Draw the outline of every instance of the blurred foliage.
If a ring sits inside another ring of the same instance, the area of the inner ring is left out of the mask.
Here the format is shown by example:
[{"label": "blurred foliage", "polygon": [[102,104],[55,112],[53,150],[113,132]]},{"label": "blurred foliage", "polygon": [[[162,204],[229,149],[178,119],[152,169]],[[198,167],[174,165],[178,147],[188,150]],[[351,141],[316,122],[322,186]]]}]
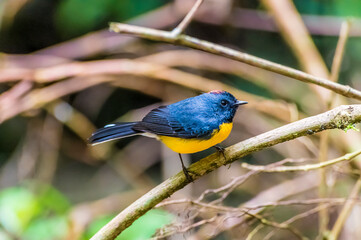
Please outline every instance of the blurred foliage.
[{"label": "blurred foliage", "polygon": [[58,191],[51,186],[43,186],[33,183],[29,183],[18,187],[13,187],[5,189],[0,192],[0,224],[2,227],[0,230],[5,236],[8,232],[12,236],[20,237],[22,239],[35,239],[33,240],[64,238],[67,232],[67,212],[70,208],[70,204],[66,198]]},{"label": "blurred foliage", "polygon": [[[156,230],[171,222],[174,218],[172,215],[162,210],[157,209],[155,210],[151,210],[144,215],[138,219],[128,228],[117,237],[116,240],[144,240],[149,239],[155,234]],[[88,227],[88,230],[84,236],[84,240],[89,239],[102,227],[112,219],[115,215],[109,215],[111,216],[106,216],[95,221]]]},{"label": "blurred foliage", "polygon": [[335,0],[330,1],[328,0],[295,0],[294,2],[299,12],[301,13],[319,15],[343,16],[348,17],[357,17],[361,16],[361,12],[359,11],[361,7],[361,2],[357,0],[345,0],[341,1]]},{"label": "blurred foliage", "polygon": [[162,5],[166,1],[158,0],[145,1],[141,0],[101,0],[103,1],[95,0],[90,0],[86,1],[82,0],[65,0],[60,2],[55,17],[56,26],[60,33],[66,38],[77,36],[87,33],[96,29],[107,27],[107,22],[112,21],[125,21],[135,16],[139,15]]},{"label": "blurred foliage", "polygon": [[[48,110],[40,109],[16,117],[0,124],[0,239],[23,239],[28,240],[63,239],[69,236],[70,212],[80,204],[94,201],[115,193],[123,194],[130,190],[145,192],[164,178],[162,171],[167,168],[161,160],[165,154],[153,140],[129,139],[104,147],[108,161],[96,155],[65,121],[57,123],[61,126],[65,125],[63,132],[49,138],[54,129],[47,128],[46,119],[49,115]],[[9,0],[0,2],[0,15],[6,17],[6,22],[1,22],[0,37],[0,52],[28,54],[101,29],[105,29],[110,21],[125,22],[173,1],[155,0]],[[194,95],[195,91],[167,83],[154,81],[154,85],[144,84],[144,91],[119,88],[110,84],[104,84],[74,93],[59,99],[70,105],[96,127],[102,126],[123,116],[122,120],[139,119],[150,109],[141,109],[162,100],[173,101]],[[299,68],[298,62],[279,33],[249,29],[238,29],[230,23],[215,25],[194,21],[187,30],[189,34],[253,54],[259,57],[292,67]],[[176,69],[208,77],[255,95],[272,100],[276,99],[296,105],[301,114],[306,115],[308,109],[315,105],[316,99],[305,84],[285,82],[281,84],[275,79],[265,79],[274,82],[269,85],[244,78],[232,73],[223,73],[210,69],[177,68]],[[294,0],[299,13],[318,16],[361,17],[361,0]],[[152,210],[138,220],[116,239],[148,239],[161,227],[173,221],[175,216],[163,210]],[[168,50],[183,49],[175,46],[148,41],[137,41],[109,52],[85,57],[81,60],[136,58]],[[254,111],[237,117],[241,120],[234,126],[238,135],[225,144],[229,144],[279,126],[285,123]],[[260,192],[295,175],[278,175],[264,174],[249,182],[241,189],[236,189],[224,203],[234,206],[251,199]],[[349,39],[340,75],[340,82],[360,87],[361,42],[359,37]],[[285,145],[245,157],[243,161],[255,164],[271,163],[287,157],[303,157],[319,147],[317,138],[311,138],[303,151]],[[197,197],[203,190],[224,184],[228,176],[244,173],[236,161],[226,174],[212,173],[193,185],[190,195]],[[316,35],[312,38],[330,69],[338,37]],[[81,238],[88,239],[115,215],[106,213],[103,217],[94,217],[84,229]],[[56,160],[54,177],[41,182],[37,171],[52,157]],[[240,0],[228,3],[233,7],[264,10],[260,1]],[[138,195],[116,200],[112,210],[115,214],[131,203]],[[280,207],[273,211],[273,217],[279,221],[295,215],[294,211]],[[352,178],[338,185],[334,195],[346,196],[352,184]],[[330,156],[337,156],[349,150],[349,146],[336,142],[330,149]],[[26,56],[13,56],[14,60],[18,67],[26,67]],[[31,165],[28,176],[19,177],[23,161]],[[14,83],[0,84],[0,94],[14,87]],[[192,155],[190,161],[209,155],[210,151]],[[1,67],[7,68],[7,55],[0,55]],[[171,170],[180,171],[178,163],[173,162]],[[315,230],[310,227],[305,234],[315,236]],[[121,76],[120,80],[127,78],[134,82],[140,79]],[[285,92],[281,97],[272,86]],[[228,239],[226,233],[218,239]],[[34,88],[50,84],[36,84]],[[29,124],[33,119],[38,124]],[[144,148],[149,152],[144,153],[140,148]],[[163,21],[163,15],[156,18]],[[81,46],[85,48],[93,48],[94,46]],[[146,83],[152,79],[144,78]],[[31,131],[37,132],[29,137]],[[12,17],[5,14],[15,13]]]}]

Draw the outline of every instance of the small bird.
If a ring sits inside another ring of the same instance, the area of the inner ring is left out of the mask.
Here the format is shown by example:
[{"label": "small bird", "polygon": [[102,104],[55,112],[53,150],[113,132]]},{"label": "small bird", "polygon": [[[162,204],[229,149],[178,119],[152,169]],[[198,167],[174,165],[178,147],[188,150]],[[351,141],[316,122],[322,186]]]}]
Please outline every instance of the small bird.
[{"label": "small bird", "polygon": [[181,161],[183,171],[188,181],[193,181],[184,165],[181,154],[188,154],[202,151],[211,147],[216,147],[219,152],[223,150],[215,145],[225,140],[229,135],[232,129],[234,116],[239,106],[248,103],[245,101],[239,101],[233,95],[228,92],[220,90],[214,90],[209,92],[193,97],[165,106],[161,106],[150,111],[141,121],[135,122],[122,122],[109,124],[93,133],[89,140],[90,144],[95,145],[100,143],[132,136],[139,135],[156,138],[162,142],[173,151],[178,153]]}]

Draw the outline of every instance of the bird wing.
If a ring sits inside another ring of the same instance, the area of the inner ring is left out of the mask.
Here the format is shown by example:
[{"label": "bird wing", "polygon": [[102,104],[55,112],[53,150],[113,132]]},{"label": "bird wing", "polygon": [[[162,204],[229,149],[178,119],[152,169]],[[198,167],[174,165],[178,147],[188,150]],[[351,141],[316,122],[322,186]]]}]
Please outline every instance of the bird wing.
[{"label": "bird wing", "polygon": [[213,131],[205,131],[196,127],[196,126],[191,127],[181,123],[176,117],[172,116],[168,107],[166,106],[162,106],[154,109],[145,116],[142,121],[137,123],[133,128],[134,130],[144,132],[149,132],[158,135],[183,138],[206,138],[210,137]]}]

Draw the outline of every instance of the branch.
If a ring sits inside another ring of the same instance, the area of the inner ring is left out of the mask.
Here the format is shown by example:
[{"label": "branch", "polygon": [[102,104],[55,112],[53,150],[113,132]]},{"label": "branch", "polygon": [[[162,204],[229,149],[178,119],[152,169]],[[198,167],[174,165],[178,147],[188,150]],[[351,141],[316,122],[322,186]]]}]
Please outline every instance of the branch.
[{"label": "branch", "polygon": [[286,76],[299,80],[303,82],[315,84],[328,89],[344,96],[361,100],[361,92],[348,86],[333,82],[323,78],[316,77],[307,73],[266,60],[238,51],[216,44],[185,35],[174,36],[172,32],[159,30],[137,26],[130,25],[119,23],[110,23],[110,30],[119,33],[124,33],[138,36],[147,39],[166,42],[172,44],[184,46],[223,56],[257,67]]},{"label": "branch", "polygon": [[356,183],[351,192],[348,200],[345,204],[334,225],[329,237],[330,240],[334,240],[338,239],[338,237],[341,231],[343,226],[349,215],[356,202],[355,202],[354,198],[358,196],[361,189],[361,178],[359,178]]},{"label": "branch", "polygon": [[[42,83],[58,81],[60,82],[41,88],[32,91],[20,98],[14,98],[6,99],[6,93],[2,98],[0,94],[0,123],[30,109],[37,108],[66,95],[106,82],[113,82],[122,87],[144,91],[145,87],[143,82],[148,82],[147,79],[135,82],[127,80],[122,80],[116,75],[127,75],[142,76],[167,82],[202,92],[207,92],[216,89],[222,89],[230,92],[241,99],[246,99],[251,102],[252,107],[259,111],[267,113],[283,120],[289,121],[290,112],[291,106],[288,106],[282,102],[266,99],[240,90],[223,83],[193,74],[185,72],[158,64],[137,61],[124,59],[118,60],[103,60],[80,63],[76,62],[45,68],[33,70],[28,69],[28,73],[20,78]],[[0,71],[0,81],[13,81],[17,78],[6,78],[6,72]],[[61,81],[61,79],[73,78]],[[17,96],[20,94],[11,94]]]},{"label": "branch", "polygon": [[193,7],[192,8],[188,13],[186,16],[178,26],[172,30],[172,34],[175,36],[177,36],[184,32],[184,31],[191,21],[194,16],[196,12],[200,6],[202,4],[203,0],[197,0]]},{"label": "branch", "polygon": [[246,212],[246,214],[258,220],[264,225],[265,225],[281,229],[287,230],[294,234],[298,239],[305,240],[307,240],[310,239],[304,236],[303,236],[301,232],[295,228],[291,226],[286,223],[280,223],[272,221],[269,220],[257,214],[253,214]]},{"label": "branch", "polygon": [[285,172],[302,171],[306,171],[315,170],[327,167],[344,161],[348,161],[353,159],[359,155],[361,154],[361,150],[357,150],[359,151],[352,152],[338,158],[326,161],[320,162],[316,164],[310,164],[298,166],[282,166],[271,168],[267,168],[266,166],[262,166],[252,165],[246,163],[242,163],[242,167],[247,169],[249,170],[267,172]]},{"label": "branch", "polygon": [[351,26],[351,22],[352,21],[348,20],[344,22],[343,21],[341,28],[338,42],[334,56],[331,69],[331,81],[335,82],[338,81],[340,69],[345,51],[347,41],[349,37]]},{"label": "branch", "polygon": [[[327,112],[307,118],[303,119],[251,138],[238,143],[225,149],[225,154],[226,158],[221,157],[216,153],[210,155],[191,165],[189,170],[195,180],[208,173],[213,171],[223,165],[229,164],[245,156],[271,146],[303,136],[313,134],[324,130],[337,128],[344,129],[348,126],[361,121],[361,105],[344,105]],[[183,171],[171,177],[144,195],[119,214],[114,218],[98,232],[92,238],[92,240],[106,240],[113,239],[129,226],[137,219],[163,200],[167,198],[175,192],[189,184],[183,173]]]}]

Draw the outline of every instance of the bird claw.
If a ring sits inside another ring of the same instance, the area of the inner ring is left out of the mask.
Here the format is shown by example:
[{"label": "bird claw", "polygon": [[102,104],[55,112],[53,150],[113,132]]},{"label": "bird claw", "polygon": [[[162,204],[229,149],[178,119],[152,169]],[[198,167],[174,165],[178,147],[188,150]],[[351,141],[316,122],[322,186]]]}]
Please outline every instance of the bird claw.
[{"label": "bird claw", "polygon": [[186,178],[189,182],[193,182],[194,181],[193,179],[189,173],[193,173],[191,171],[187,170],[187,169],[184,164],[182,158],[181,154],[179,152],[179,156],[181,161],[182,169]]},{"label": "bird claw", "polygon": [[[218,152],[223,155],[224,159],[225,161],[226,159],[225,152],[225,148],[224,148],[220,146],[214,146],[214,147],[217,151]],[[231,166],[231,163],[229,163],[228,168],[228,170]]]},{"label": "bird claw", "polygon": [[213,146],[217,151],[218,153],[222,154],[225,160],[226,160],[225,152],[225,148],[224,148],[220,146]]},{"label": "bird claw", "polygon": [[194,182],[194,180],[190,174],[191,173],[193,173],[185,168],[183,168],[183,172],[186,178],[189,182]]}]

